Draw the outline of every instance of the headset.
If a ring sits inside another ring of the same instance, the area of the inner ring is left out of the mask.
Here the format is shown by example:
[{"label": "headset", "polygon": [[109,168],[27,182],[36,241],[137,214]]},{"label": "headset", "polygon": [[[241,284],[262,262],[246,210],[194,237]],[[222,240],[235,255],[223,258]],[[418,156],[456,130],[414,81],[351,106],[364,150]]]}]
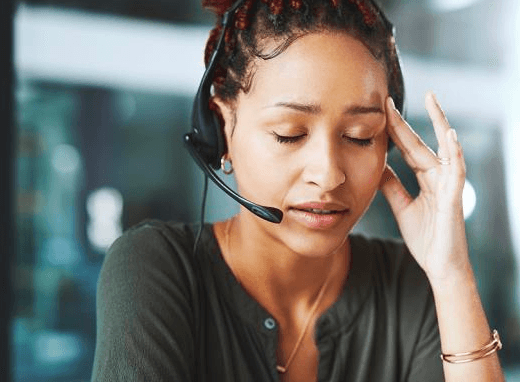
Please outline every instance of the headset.
[{"label": "headset", "polygon": [[[223,182],[214,171],[220,168],[220,161],[226,150],[225,139],[222,132],[219,120],[215,112],[209,109],[212,82],[218,59],[224,48],[224,37],[232,21],[235,12],[245,0],[237,0],[222,17],[222,31],[216,46],[210,59],[194,99],[192,114],[192,131],[184,135],[184,143],[189,152],[203,172],[222,190],[240,204],[259,217],[273,223],[281,223],[283,216],[282,211],[276,208],[258,205],[242,197]],[[396,108],[402,113],[404,101],[404,85],[400,65],[397,61],[397,72],[399,82],[398,86],[401,97],[396,98]],[[393,32],[393,26],[386,18],[382,12],[378,9],[386,28]]]}]

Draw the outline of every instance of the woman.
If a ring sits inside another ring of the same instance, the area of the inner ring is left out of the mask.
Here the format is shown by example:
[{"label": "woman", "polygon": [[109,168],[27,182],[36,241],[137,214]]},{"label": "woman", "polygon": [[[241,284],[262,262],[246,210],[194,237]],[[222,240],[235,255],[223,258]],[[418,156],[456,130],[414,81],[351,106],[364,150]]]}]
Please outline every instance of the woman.
[{"label": "woman", "polygon": [[[461,148],[433,94],[426,95],[426,104],[439,145],[437,154],[427,147],[398,113],[403,103],[402,79],[391,29],[378,7],[369,0],[275,1],[242,1],[232,15],[232,28],[215,27],[207,43],[206,64],[216,47],[217,38],[224,32],[225,42],[213,79],[214,95],[209,106],[219,117],[227,149],[222,159],[224,172],[234,172],[240,194],[254,202],[279,209],[284,217],[277,225],[244,210],[227,221],[204,225],[200,241],[195,246],[197,227],[173,223],[147,222],[128,231],[109,250],[100,278],[98,293],[98,335],[93,380],[126,381],[499,381],[504,379],[496,354],[501,345],[497,334],[492,335],[479,298],[467,251],[461,197],[466,172]],[[380,188],[396,217],[405,243],[369,239],[349,234]],[[391,139],[416,174],[422,192],[412,199],[385,161]],[[232,3],[208,0],[205,4],[221,18]]]}]

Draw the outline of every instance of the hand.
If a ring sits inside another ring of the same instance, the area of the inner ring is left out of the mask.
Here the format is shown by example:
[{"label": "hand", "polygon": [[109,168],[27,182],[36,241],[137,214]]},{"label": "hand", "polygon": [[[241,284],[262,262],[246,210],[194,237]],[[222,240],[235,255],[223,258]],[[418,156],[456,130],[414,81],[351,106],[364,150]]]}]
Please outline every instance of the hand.
[{"label": "hand", "polygon": [[[426,273],[431,283],[444,280],[457,272],[470,270],[462,206],[462,192],[465,180],[465,165],[461,147],[457,140],[455,131],[450,126],[433,93],[427,93],[426,98],[426,108],[432,121],[439,148],[437,155],[428,147],[404,120],[396,109],[391,98],[387,98],[386,109],[388,133],[405,159],[416,175],[420,188],[419,194],[414,200],[403,186],[393,170],[387,164],[380,183],[380,189],[390,205],[396,219],[403,238],[412,254]],[[449,164],[441,164],[440,158],[449,159]]]}]

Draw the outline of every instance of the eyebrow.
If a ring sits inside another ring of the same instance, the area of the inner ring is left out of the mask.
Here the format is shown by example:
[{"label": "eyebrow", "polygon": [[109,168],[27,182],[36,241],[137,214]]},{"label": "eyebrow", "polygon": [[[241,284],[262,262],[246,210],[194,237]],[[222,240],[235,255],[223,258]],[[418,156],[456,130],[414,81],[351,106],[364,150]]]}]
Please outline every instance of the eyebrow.
[{"label": "eyebrow", "polygon": [[[278,102],[273,105],[267,107],[269,108],[274,107],[283,107],[288,108],[293,110],[307,113],[312,114],[319,114],[322,110],[320,106],[316,104],[309,103],[309,104],[294,102]],[[344,108],[343,114],[355,115],[370,114],[374,113],[379,114],[384,114],[383,109],[379,106],[371,106],[354,105]]]},{"label": "eyebrow", "polygon": [[379,114],[385,114],[384,110],[379,106],[368,106],[354,105],[346,108],[345,109],[343,113],[344,114],[358,115],[363,114],[370,114],[374,113]]},{"label": "eyebrow", "polygon": [[283,107],[288,108],[293,110],[307,113],[312,114],[318,114],[321,112],[321,108],[319,105],[313,104],[308,104],[293,102],[278,102],[271,106],[268,106],[268,108],[273,107]]}]

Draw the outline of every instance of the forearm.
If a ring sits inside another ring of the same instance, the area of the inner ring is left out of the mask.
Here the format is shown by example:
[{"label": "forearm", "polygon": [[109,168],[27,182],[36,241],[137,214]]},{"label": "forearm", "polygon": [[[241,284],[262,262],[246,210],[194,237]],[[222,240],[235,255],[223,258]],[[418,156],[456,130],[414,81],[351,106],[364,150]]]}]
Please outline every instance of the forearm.
[{"label": "forearm", "polygon": [[[483,309],[473,273],[469,264],[466,270],[439,282],[435,281],[431,283],[434,294],[440,333],[442,352],[448,354],[462,353],[480,349],[491,341],[491,331]],[[496,351],[490,355],[471,362],[455,364],[443,362],[446,382],[460,381],[469,381],[473,382],[484,381],[500,382],[505,380]]]}]

